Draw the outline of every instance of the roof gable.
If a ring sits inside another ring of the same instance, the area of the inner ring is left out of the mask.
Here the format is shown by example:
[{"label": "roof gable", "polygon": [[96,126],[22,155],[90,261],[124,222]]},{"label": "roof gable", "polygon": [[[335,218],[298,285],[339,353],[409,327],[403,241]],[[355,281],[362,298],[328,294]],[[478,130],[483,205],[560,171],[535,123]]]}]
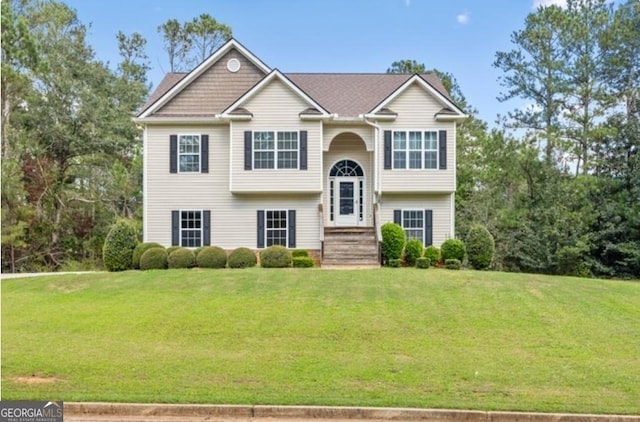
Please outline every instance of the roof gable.
[{"label": "roof gable", "polygon": [[223,111],[222,116],[229,117],[235,113],[236,109],[247,103],[251,99],[256,96],[274,81],[279,81],[292,91],[308,105],[308,108],[304,110],[300,110],[300,113],[307,113],[311,109],[315,109],[322,116],[329,116],[329,112],[304,91],[278,70],[274,69],[272,72],[260,81],[232,104]]},{"label": "roof gable", "polygon": [[[203,114],[212,115],[220,112],[271,70],[264,63],[235,40],[231,39],[197,67],[187,74],[169,74],[158,87],[138,116],[142,118],[157,115],[173,116],[183,114]],[[240,69],[235,71],[226,68],[229,59],[236,59],[240,64]]]},{"label": "roof gable", "polygon": [[405,92],[408,88],[414,84],[416,84],[421,87],[437,100],[447,112],[437,113],[436,116],[443,115],[450,119],[453,118],[465,118],[467,117],[463,111],[445,94],[436,88],[421,75],[415,74],[408,79],[392,93],[383,100],[372,109],[370,111],[371,114],[377,113],[388,106],[392,101]]}]

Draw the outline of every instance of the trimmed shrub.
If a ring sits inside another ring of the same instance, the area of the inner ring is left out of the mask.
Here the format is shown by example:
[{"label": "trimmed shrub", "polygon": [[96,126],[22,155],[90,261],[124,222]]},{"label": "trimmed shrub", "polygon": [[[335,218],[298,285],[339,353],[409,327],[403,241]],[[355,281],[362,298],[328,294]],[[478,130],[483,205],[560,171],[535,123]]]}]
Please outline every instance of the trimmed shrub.
[{"label": "trimmed shrub", "polygon": [[202,246],[193,250],[194,255],[196,259],[200,252],[208,246]]},{"label": "trimmed shrub", "polygon": [[314,267],[315,263],[314,259],[312,257],[306,256],[298,256],[300,257],[295,257],[292,259],[292,263],[294,268],[307,268]]},{"label": "trimmed shrub", "polygon": [[132,256],[132,267],[135,269],[140,269],[140,259],[143,253],[150,249],[154,247],[164,247],[156,242],[144,242],[142,243],[138,243],[134,249]]},{"label": "trimmed shrub", "polygon": [[236,249],[231,252],[228,258],[228,264],[229,268],[246,268],[255,266],[257,264],[257,260],[256,255],[254,251],[245,247],[241,247]]},{"label": "trimmed shrub", "polygon": [[388,266],[394,268],[398,268],[402,267],[402,259],[398,258],[399,259],[393,259],[389,260]]},{"label": "trimmed shrub", "polygon": [[155,247],[147,250],[143,253],[140,259],[140,270],[167,269],[167,251],[162,247]]},{"label": "trimmed shrub", "polygon": [[417,268],[426,269],[430,267],[431,263],[428,257],[420,257],[416,259],[416,266]]},{"label": "trimmed shrub", "polygon": [[178,248],[170,253],[167,258],[168,268],[173,269],[186,268],[190,268],[194,267],[196,262],[194,253],[192,250],[185,248]]},{"label": "trimmed shrub", "polygon": [[417,239],[413,238],[408,240],[405,246],[405,258],[407,265],[412,267],[416,265],[416,260],[422,256],[424,249],[422,242]]},{"label": "trimmed shrub", "polygon": [[436,266],[440,260],[440,250],[436,247],[432,245],[426,247],[424,253],[424,257],[428,258],[429,259],[432,266]]},{"label": "trimmed shrub", "polygon": [[103,261],[105,268],[109,271],[123,271],[132,268],[132,260],[133,252],[138,242],[135,227],[130,221],[122,219],[117,221],[110,229],[106,237],[103,248]]},{"label": "trimmed shrub", "polygon": [[465,254],[465,245],[463,241],[459,239],[448,239],[441,245],[441,257],[446,266],[446,261],[450,259],[456,259],[462,262],[464,258]]},{"label": "trimmed shrub", "polygon": [[392,259],[400,259],[402,256],[402,252],[404,248],[406,239],[405,233],[402,227],[398,224],[389,222],[384,224],[381,228],[382,240],[381,245],[382,253],[385,261],[389,266]]},{"label": "trimmed shrub", "polygon": [[303,257],[309,257],[309,253],[307,250],[301,249],[295,249],[291,251],[292,257],[292,258]]},{"label": "trimmed shrub", "polygon": [[283,246],[279,245],[273,245],[269,247],[260,251],[260,263],[261,267],[266,268],[283,268],[290,267],[292,263],[292,255],[290,251]]},{"label": "trimmed shrub", "polygon": [[457,259],[453,258],[451,259],[449,259],[445,260],[445,266],[447,269],[456,270],[460,270],[461,268],[461,261]]},{"label": "trimmed shrub", "polygon": [[227,254],[225,250],[219,247],[215,246],[211,246],[209,247],[205,247],[200,251],[196,257],[196,262],[198,267],[205,268],[225,268],[227,263]]},{"label": "trimmed shrub", "polygon": [[174,251],[182,247],[178,246],[171,246],[167,248],[166,249],[168,255],[169,255]]},{"label": "trimmed shrub", "polygon": [[468,262],[473,268],[479,270],[488,268],[491,264],[495,253],[495,244],[493,236],[490,233],[485,226],[475,224],[470,228],[466,238],[466,250]]}]

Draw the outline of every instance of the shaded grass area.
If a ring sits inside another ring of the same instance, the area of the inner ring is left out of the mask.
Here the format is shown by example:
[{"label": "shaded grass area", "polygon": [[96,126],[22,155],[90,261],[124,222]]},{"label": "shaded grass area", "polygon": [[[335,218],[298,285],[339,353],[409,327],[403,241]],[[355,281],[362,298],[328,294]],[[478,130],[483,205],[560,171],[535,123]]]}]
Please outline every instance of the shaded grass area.
[{"label": "shaded grass area", "polygon": [[640,414],[640,283],[473,271],[390,269],[347,271],[299,270],[254,270],[180,270],[72,275],[2,281],[2,399],[182,403],[346,405]]}]

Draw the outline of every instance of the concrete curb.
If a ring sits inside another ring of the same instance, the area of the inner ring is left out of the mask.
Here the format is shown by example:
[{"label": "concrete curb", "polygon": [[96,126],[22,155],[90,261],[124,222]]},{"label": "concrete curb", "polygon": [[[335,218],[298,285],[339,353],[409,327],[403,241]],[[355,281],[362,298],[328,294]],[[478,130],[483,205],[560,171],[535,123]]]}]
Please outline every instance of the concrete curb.
[{"label": "concrete curb", "polygon": [[217,418],[254,419],[276,419],[361,420],[392,421],[453,422],[461,421],[466,422],[640,422],[640,415],[611,415],[565,414],[458,410],[399,408],[343,407],[308,406],[225,405],[186,405],[162,404],[94,403],[64,402],[64,416],[82,420],[94,417],[100,419],[112,419],[121,418],[133,420],[137,419],[170,418],[210,419]]}]

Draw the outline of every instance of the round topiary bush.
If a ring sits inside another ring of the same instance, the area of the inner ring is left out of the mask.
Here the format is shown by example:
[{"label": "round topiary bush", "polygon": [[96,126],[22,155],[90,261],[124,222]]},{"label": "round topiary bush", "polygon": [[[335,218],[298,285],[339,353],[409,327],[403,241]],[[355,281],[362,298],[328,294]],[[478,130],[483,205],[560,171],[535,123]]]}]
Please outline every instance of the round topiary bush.
[{"label": "round topiary bush", "polygon": [[408,240],[405,246],[405,259],[408,266],[415,266],[416,260],[422,256],[424,248],[422,242],[417,239],[413,238]]},{"label": "round topiary bush", "polygon": [[154,247],[161,247],[163,246],[155,242],[145,242],[141,243],[138,243],[134,249],[132,256],[132,267],[135,269],[140,269],[140,259],[143,253],[150,249]]},{"label": "round topiary bush", "polygon": [[389,266],[392,259],[400,259],[402,256],[402,252],[404,248],[406,239],[405,233],[402,227],[398,224],[389,222],[384,224],[381,228],[382,240],[381,245],[382,253],[385,261]]},{"label": "round topiary bush", "polygon": [[301,256],[299,257],[294,257],[292,261],[293,267],[296,268],[309,268],[314,267],[315,263],[314,259],[312,257],[306,256]]},{"label": "round topiary bush", "polygon": [[493,236],[490,233],[485,226],[475,224],[470,229],[466,238],[466,250],[468,262],[474,269],[486,269],[491,265],[495,252],[495,244]]},{"label": "round topiary bush", "polygon": [[431,264],[429,258],[423,257],[419,257],[416,261],[416,267],[421,269],[425,269],[429,268]]},{"label": "round topiary bush", "polygon": [[273,245],[261,251],[260,252],[260,263],[261,267],[266,268],[283,268],[290,267],[292,262],[292,255],[290,251],[283,246],[279,245]]},{"label": "round topiary bush", "polygon": [[173,269],[186,268],[190,268],[194,267],[196,262],[194,253],[192,250],[185,248],[178,248],[170,253],[167,258],[168,268]]},{"label": "round topiary bush", "polygon": [[203,249],[207,248],[207,246],[201,246],[194,249],[193,248],[193,252],[196,260],[199,254]]},{"label": "round topiary bush", "polygon": [[446,266],[446,261],[449,259],[456,259],[462,262],[464,258],[465,254],[465,245],[463,241],[459,239],[448,239],[441,245],[441,256]]},{"label": "round topiary bush", "polygon": [[132,268],[132,262],[133,252],[138,242],[136,230],[132,222],[128,220],[118,220],[110,229],[106,237],[103,248],[103,263],[107,270],[112,271],[123,271]]},{"label": "round topiary bush", "polygon": [[225,250],[216,246],[212,246],[203,248],[198,254],[196,258],[196,262],[198,267],[205,268],[225,268],[227,263],[227,254]]},{"label": "round topiary bush", "polygon": [[162,247],[155,247],[145,251],[142,255],[140,259],[140,270],[167,269],[167,251]]},{"label": "round topiary bush", "polygon": [[168,255],[169,255],[174,251],[182,247],[178,246],[171,246],[167,248],[166,249]]},{"label": "round topiary bush", "polygon": [[424,257],[428,258],[430,262],[430,265],[436,266],[440,260],[440,250],[436,247],[432,245],[426,247],[424,253]]},{"label": "round topiary bush", "polygon": [[448,259],[446,260],[445,261],[445,267],[448,269],[456,270],[460,270],[461,268],[461,261],[457,259]]},{"label": "round topiary bush", "polygon": [[228,264],[229,268],[246,268],[255,266],[257,264],[257,260],[256,255],[254,251],[245,247],[241,247],[236,249],[231,252],[228,258]]}]

